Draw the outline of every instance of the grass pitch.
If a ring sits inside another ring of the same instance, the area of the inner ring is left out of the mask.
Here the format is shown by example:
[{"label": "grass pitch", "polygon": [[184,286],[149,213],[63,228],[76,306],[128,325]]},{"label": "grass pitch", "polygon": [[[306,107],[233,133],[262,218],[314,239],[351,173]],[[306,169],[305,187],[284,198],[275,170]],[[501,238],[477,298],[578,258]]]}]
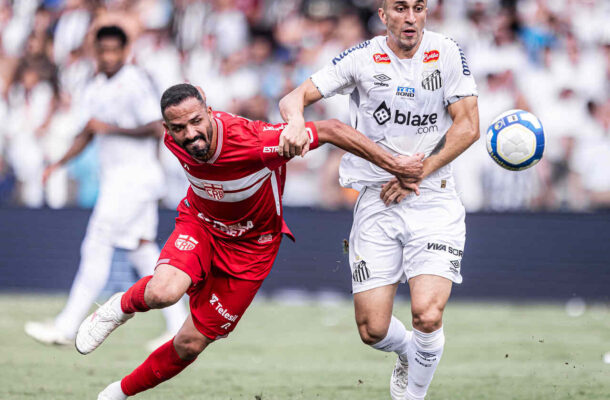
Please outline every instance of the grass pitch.
[{"label": "grass pitch", "polygon": [[[356,333],[351,304],[347,302],[332,304],[309,303],[292,305],[256,300],[231,336],[214,344],[203,353],[196,362],[174,379],[136,397],[143,400],[188,399],[224,400],[233,399],[265,400],[306,399],[354,400],[389,399],[388,383],[396,356],[373,350],[361,344]],[[568,317],[562,306],[544,305],[517,305],[450,302],[445,315],[446,347],[427,399],[431,400],[452,399],[519,400],[610,399],[610,366],[602,361],[602,355],[610,350],[610,312],[606,306],[589,307],[581,317]],[[74,348],[44,347],[24,335],[23,326],[27,320],[39,320],[55,315],[64,304],[65,297],[10,295],[0,295],[0,400],[42,399],[47,400],[95,399],[104,386],[130,372],[149,355],[142,344],[162,332],[163,322],[159,312],[141,314],[113,333],[104,345],[88,356],[79,355]],[[394,314],[408,321],[409,304],[399,303]]]}]

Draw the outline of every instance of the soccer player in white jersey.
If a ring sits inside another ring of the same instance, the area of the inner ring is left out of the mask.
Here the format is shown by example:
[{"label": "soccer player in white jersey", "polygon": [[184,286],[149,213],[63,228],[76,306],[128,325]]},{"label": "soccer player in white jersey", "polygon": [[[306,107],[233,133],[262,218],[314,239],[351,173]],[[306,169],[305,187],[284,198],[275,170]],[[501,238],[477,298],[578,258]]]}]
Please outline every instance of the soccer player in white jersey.
[{"label": "soccer player in white jersey", "polygon": [[[155,241],[157,226],[157,202],[162,192],[162,172],[157,156],[159,140],[163,133],[156,93],[150,81],[142,70],[135,66],[124,64],[128,53],[126,33],[118,26],[104,26],[97,31],[95,43],[99,72],[87,86],[81,99],[76,104],[84,127],[62,159],[46,168],[45,179],[57,169],[79,154],[96,136],[99,147],[100,173],[101,180],[99,197],[89,221],[86,234],[81,247],[81,261],[66,305],[52,323],[28,322],[25,327],[26,333],[38,341],[48,344],[72,344],[79,325],[102,290],[109,276],[114,248],[128,249],[128,258],[141,276],[151,275],[160,251]],[[148,347],[155,347],[177,332],[187,316],[185,305],[179,303],[163,311],[166,319],[167,332],[157,339],[150,342]]]},{"label": "soccer player in white jersey", "polygon": [[[476,86],[463,53],[457,43],[441,34],[425,30],[427,8],[425,0],[386,0],[381,3],[378,13],[387,30],[387,35],[372,38],[346,51],[280,101],[280,110],[288,125],[281,136],[280,149],[283,154],[303,154],[308,151],[306,136],[303,130],[303,110],[305,106],[338,93],[350,94],[351,124],[391,153],[424,157],[424,175],[403,186],[388,174],[364,160],[349,154],[345,155],[340,166],[341,185],[360,190],[351,233],[349,253],[357,328],[363,342],[379,350],[398,353],[398,359],[389,385],[392,399],[424,399],[442,354],[445,340],[441,318],[453,284],[461,283],[460,265],[465,241],[464,209],[455,191],[450,163],[479,138],[479,128]],[[391,314],[398,283],[409,283],[411,297],[412,331],[407,330],[401,321]]]}]

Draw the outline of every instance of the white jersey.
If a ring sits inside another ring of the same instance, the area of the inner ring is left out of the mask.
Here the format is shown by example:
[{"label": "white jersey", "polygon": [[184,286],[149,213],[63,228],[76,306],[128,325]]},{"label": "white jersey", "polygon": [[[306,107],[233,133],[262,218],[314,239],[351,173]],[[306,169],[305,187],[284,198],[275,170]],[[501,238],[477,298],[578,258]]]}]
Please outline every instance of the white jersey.
[{"label": "white jersey", "polygon": [[[311,79],[322,95],[327,98],[337,94],[350,94],[350,110],[352,126],[393,154],[411,155],[420,152],[429,156],[452,125],[452,121],[446,107],[464,97],[477,96],[477,89],[463,53],[457,43],[441,34],[425,30],[422,42],[412,59],[399,59],[387,45],[385,36],[378,36],[357,45],[335,57],[328,66],[314,74]],[[343,157],[340,168],[340,181],[342,185],[360,190],[363,186],[377,186],[393,178],[390,174],[366,160],[348,153]],[[429,176],[420,185],[421,189],[441,190],[454,190],[451,168],[449,164]]]},{"label": "white jersey", "polygon": [[[158,97],[149,78],[142,69],[133,65],[124,65],[116,74],[109,78],[101,73],[95,76],[85,89],[82,100],[77,105],[82,127],[91,118],[126,129],[132,129],[161,119]],[[115,195],[130,197],[125,201],[143,199],[158,199],[161,193],[163,176],[158,158],[158,139],[151,137],[141,138],[119,135],[107,134],[95,136],[98,143],[100,165],[101,191],[112,191]]]}]

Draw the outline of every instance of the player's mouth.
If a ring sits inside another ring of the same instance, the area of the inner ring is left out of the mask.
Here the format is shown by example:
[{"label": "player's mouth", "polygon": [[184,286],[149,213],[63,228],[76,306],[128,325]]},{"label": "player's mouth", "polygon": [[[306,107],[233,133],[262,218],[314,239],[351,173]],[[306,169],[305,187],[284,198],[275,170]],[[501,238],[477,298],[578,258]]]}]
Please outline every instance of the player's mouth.
[{"label": "player's mouth", "polygon": [[417,34],[417,30],[414,28],[407,28],[402,31],[403,35],[409,38],[414,38]]}]

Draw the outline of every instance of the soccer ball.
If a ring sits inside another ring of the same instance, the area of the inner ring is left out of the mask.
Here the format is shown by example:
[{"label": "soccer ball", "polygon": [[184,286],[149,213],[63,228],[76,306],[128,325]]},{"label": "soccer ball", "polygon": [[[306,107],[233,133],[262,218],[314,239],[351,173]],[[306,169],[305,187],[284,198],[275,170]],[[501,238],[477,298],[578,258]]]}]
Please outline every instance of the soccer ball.
[{"label": "soccer ball", "polygon": [[486,139],[488,152],[491,157],[497,164],[506,169],[516,171],[523,170],[531,167],[538,163],[542,157],[545,145],[545,140],[543,127],[539,119],[531,113],[521,110],[510,110],[497,117],[488,129]]}]

